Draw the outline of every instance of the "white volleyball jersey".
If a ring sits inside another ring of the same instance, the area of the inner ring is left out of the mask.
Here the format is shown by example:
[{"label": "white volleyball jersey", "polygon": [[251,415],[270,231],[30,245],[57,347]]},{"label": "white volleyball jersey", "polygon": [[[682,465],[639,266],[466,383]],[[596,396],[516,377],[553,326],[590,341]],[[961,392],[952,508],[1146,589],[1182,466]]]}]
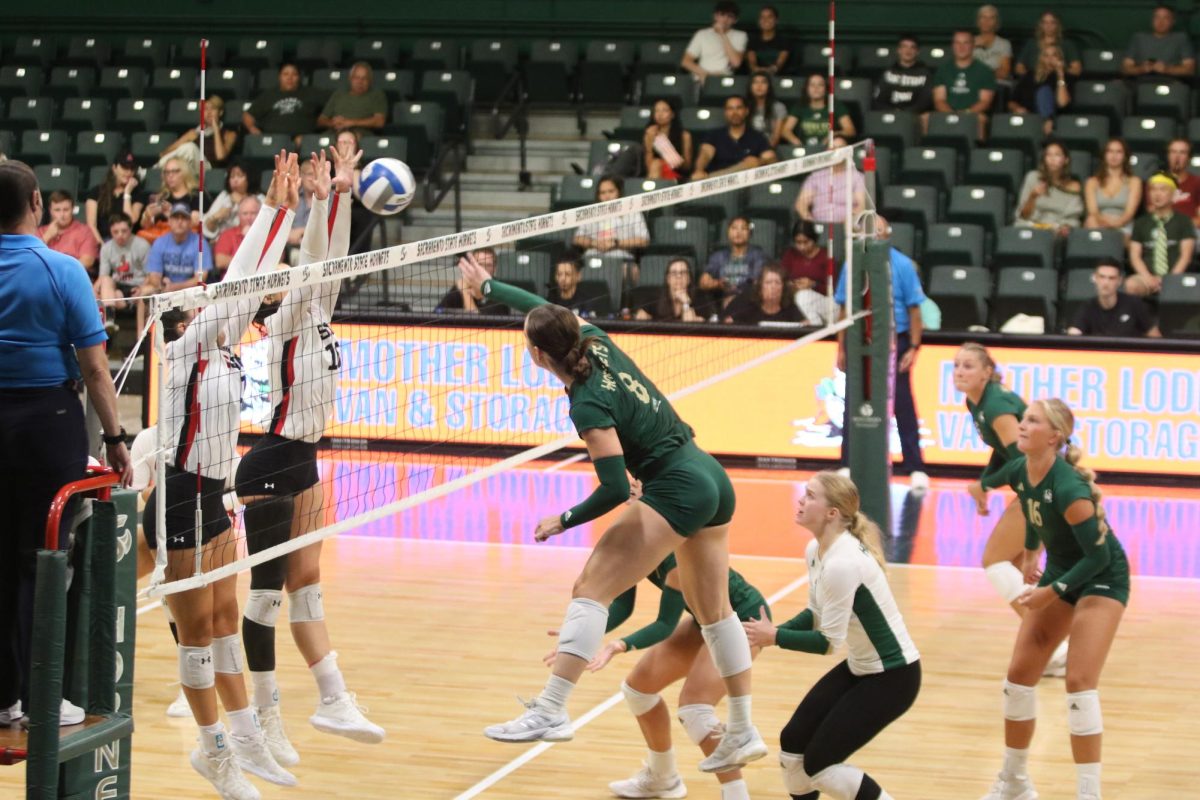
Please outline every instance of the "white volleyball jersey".
[{"label": "white volleyball jersey", "polygon": [[[182,337],[166,344],[165,416],[160,425],[160,448],[168,453],[168,463],[177,469],[228,482],[231,473],[239,424],[243,377],[241,361],[232,349],[240,340],[262,301],[258,296],[252,296],[235,302],[210,305],[201,310],[188,326]],[[275,266],[282,255],[295,213],[285,209],[278,210],[264,206],[234,256],[226,273],[226,280],[238,279]]]},{"label": "white volleyball jersey", "polygon": [[[332,410],[341,362],[340,346],[330,324],[341,283],[336,281],[297,289],[288,293],[277,313],[268,318],[271,417],[269,431],[284,438],[314,443],[322,437]],[[301,246],[301,265],[346,256],[349,247],[350,193],[333,193],[331,200],[321,201],[314,197],[312,210]]]},{"label": "white volleyball jersey", "polygon": [[848,662],[851,672],[856,675],[874,674],[913,663],[919,659],[919,654],[907,631],[884,572],[873,556],[853,535],[845,531],[830,545],[823,557],[818,555],[819,544],[814,538],[806,550],[810,581],[809,606],[814,616],[814,630],[821,631],[834,650],[844,642],[848,645]]}]

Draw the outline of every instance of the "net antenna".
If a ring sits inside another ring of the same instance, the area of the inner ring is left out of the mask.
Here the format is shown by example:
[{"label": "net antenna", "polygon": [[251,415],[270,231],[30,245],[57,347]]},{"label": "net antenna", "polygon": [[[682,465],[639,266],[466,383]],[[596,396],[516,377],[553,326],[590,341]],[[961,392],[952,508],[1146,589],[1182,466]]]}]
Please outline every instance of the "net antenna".
[{"label": "net antenna", "polygon": [[[442,292],[461,253],[569,236],[571,231],[593,222],[612,222],[661,208],[686,213],[688,202],[720,202],[753,186],[797,178],[841,165],[851,188],[855,148],[846,146],[729,174],[468,231],[192,288],[153,298],[152,313],[157,322],[168,308],[187,310],[309,289],[351,278],[403,281],[412,287],[439,279]],[[152,584],[144,593],[159,596],[197,588],[343,532],[360,529],[405,510],[432,501],[578,443],[578,439],[561,409],[557,425],[539,428],[535,437],[515,421],[532,410],[496,404],[494,396],[470,396],[457,392],[467,403],[456,430],[476,425],[481,437],[459,434],[415,452],[442,455],[447,444],[488,442],[473,452],[490,459],[481,469],[463,457],[436,469],[442,481],[415,479],[414,452],[406,451],[404,479],[394,499],[384,495],[401,480],[394,476],[392,485],[364,466],[362,475],[335,474],[332,484],[338,493],[336,510],[329,502],[324,527],[201,574],[165,583],[166,491],[158,491],[154,512],[158,521],[158,558]],[[522,361],[525,348],[512,345],[522,318],[509,316],[509,330],[479,329],[429,318],[374,312],[387,319],[359,326],[377,331],[342,348],[339,381],[369,380],[372,392],[391,391],[403,400],[386,421],[369,423],[400,429],[404,440],[431,441],[407,434],[429,427],[426,411],[440,396],[447,403],[457,390],[440,386],[471,369],[503,386],[539,384],[550,403],[566,402],[541,371]],[[638,356],[639,363],[672,401],[687,397],[853,325],[856,318],[847,312],[845,319],[791,339],[740,338],[725,364],[706,358],[691,368],[677,368],[666,345],[655,359]],[[161,323],[155,326],[158,419],[166,419],[166,352]],[[170,456],[167,425],[158,425],[158,486],[165,486],[165,459]],[[494,464],[492,445],[527,448]],[[255,392],[253,375],[243,395],[243,425]],[[472,353],[486,349],[494,338],[493,357],[472,360]],[[243,340],[241,354],[249,369],[253,345]],[[338,421],[325,429],[326,438],[338,437]],[[344,495],[359,487],[362,493],[349,498],[342,506]],[[852,213],[853,192],[848,190],[847,213]],[[266,369],[279,371],[287,365],[271,364]],[[671,224],[689,218],[670,215]],[[339,395],[337,402],[357,402]]]}]

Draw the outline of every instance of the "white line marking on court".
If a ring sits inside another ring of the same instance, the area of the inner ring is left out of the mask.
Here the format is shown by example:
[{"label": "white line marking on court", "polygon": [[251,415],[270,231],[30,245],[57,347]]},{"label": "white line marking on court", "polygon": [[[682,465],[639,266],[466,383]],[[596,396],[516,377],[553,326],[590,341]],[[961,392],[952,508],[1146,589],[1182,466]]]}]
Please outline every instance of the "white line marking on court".
[{"label": "white line marking on court", "polygon": [[142,614],[162,606],[162,600],[157,600],[138,607],[136,614],[139,618]]},{"label": "white line marking on court", "polygon": [[[536,758],[551,748],[556,743],[541,742],[480,781],[456,797],[455,800],[469,800],[479,795],[518,769]],[[622,694],[617,692],[576,720],[572,725],[573,731],[577,732],[586,725],[622,701]],[[807,583],[810,579],[805,575],[794,580],[767,598],[767,605],[773,605]]]}]

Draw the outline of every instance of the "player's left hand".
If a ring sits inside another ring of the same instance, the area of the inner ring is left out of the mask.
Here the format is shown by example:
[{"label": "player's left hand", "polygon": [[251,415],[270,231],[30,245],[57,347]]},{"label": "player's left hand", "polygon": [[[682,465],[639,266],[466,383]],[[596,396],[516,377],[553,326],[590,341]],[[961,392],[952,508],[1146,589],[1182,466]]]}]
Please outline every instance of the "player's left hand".
[{"label": "player's left hand", "polygon": [[315,177],[314,182],[314,196],[321,201],[328,199],[332,184],[331,165],[323,150],[318,149],[311,157]]},{"label": "player's left hand", "polygon": [[1058,596],[1056,592],[1049,586],[1044,586],[1030,590],[1023,595],[1016,601],[1021,605],[1032,610],[1037,610],[1045,608],[1051,604]]},{"label": "player's left hand", "polygon": [[362,157],[363,153],[361,149],[351,155],[345,156],[336,147],[330,146],[329,151],[330,157],[334,165],[334,174],[333,188],[340,193],[349,192],[353,185],[354,171]]},{"label": "player's left hand", "polygon": [[988,516],[989,512],[987,497],[987,492],[978,481],[972,481],[967,488],[968,492],[977,505],[977,513],[981,516]]},{"label": "player's left hand", "polygon": [[619,639],[604,646],[591,662],[586,665],[586,669],[591,672],[597,672],[605,667],[616,654],[627,652],[627,646],[623,640]]},{"label": "player's left hand", "polygon": [[750,646],[762,648],[776,644],[777,628],[767,616],[766,610],[764,606],[760,610],[760,617],[751,619],[742,623]]},{"label": "player's left hand", "polygon": [[535,541],[539,542],[543,542],[547,540],[551,537],[562,533],[564,529],[559,515],[554,515],[543,519],[539,522],[535,531]]}]

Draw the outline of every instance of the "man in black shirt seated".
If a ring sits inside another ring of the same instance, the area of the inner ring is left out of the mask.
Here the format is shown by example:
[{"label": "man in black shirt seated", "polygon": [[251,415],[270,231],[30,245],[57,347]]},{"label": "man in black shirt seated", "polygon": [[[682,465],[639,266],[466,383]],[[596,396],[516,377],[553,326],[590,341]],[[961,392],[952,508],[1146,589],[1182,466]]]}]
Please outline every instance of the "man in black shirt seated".
[{"label": "man in black shirt seated", "polygon": [[691,177],[696,180],[753,168],[776,161],[777,156],[765,135],[746,124],[749,111],[745,100],[740,95],[726,98],[724,111],[727,127],[710,132],[700,148]]},{"label": "man in black shirt seated", "polygon": [[606,284],[601,281],[588,281],[581,284],[583,277],[583,269],[580,261],[570,258],[562,258],[555,265],[555,286],[550,289],[547,296],[549,302],[563,306],[583,316],[596,317],[607,317],[614,313]]},{"label": "man in black shirt seated", "polygon": [[[483,296],[475,296],[462,291],[460,281],[456,281],[456,286],[450,289],[437,304],[436,312],[452,311],[500,316],[505,316],[511,313],[510,309],[505,305],[493,302],[485,302]],[[496,252],[490,246],[473,251],[473,257],[494,278],[496,270]]]},{"label": "man in black shirt seated", "polygon": [[1072,335],[1087,335],[1132,338],[1141,336],[1160,338],[1161,333],[1153,320],[1145,303],[1139,298],[1120,292],[1122,273],[1121,267],[1113,260],[1102,260],[1096,265],[1092,278],[1098,296],[1079,308],[1067,332]]},{"label": "man in black shirt seated", "polygon": [[931,71],[919,61],[919,45],[915,36],[906,34],[900,38],[895,51],[896,61],[882,73],[876,84],[872,105],[872,109],[878,111],[910,111],[918,114],[928,112],[932,107]]}]

